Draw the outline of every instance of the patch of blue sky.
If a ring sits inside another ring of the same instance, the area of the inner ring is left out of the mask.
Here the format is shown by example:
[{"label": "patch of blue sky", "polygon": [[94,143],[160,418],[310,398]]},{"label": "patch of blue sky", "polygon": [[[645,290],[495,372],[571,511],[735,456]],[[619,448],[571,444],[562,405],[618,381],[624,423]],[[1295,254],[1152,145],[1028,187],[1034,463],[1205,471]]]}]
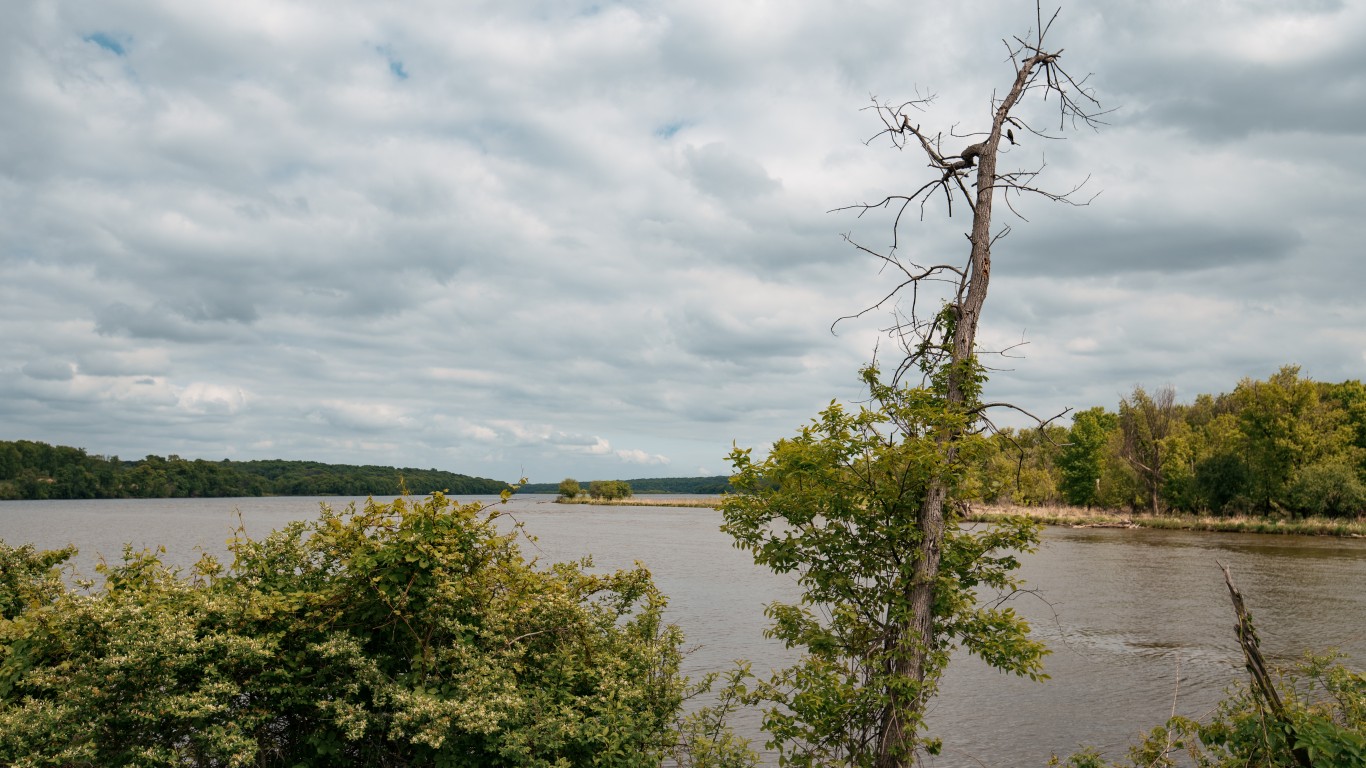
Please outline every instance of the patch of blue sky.
[{"label": "patch of blue sky", "polygon": [[680,120],[667,123],[655,129],[655,135],[664,139],[670,139],[681,130],[690,124],[686,121]]},{"label": "patch of blue sky", "polygon": [[104,32],[95,32],[95,33],[85,36],[83,40],[94,44],[118,56],[124,56],[126,53],[125,44],[112,36]]},{"label": "patch of blue sky", "polygon": [[377,46],[375,50],[386,58],[390,72],[400,80],[404,80],[409,79],[409,74],[405,67],[403,62],[393,52],[389,46]]}]

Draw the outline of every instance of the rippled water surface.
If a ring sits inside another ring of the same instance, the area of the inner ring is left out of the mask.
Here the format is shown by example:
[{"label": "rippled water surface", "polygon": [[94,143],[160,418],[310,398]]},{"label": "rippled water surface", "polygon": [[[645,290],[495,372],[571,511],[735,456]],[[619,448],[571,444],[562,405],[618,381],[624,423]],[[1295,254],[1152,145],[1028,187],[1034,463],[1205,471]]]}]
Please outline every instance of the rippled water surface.
[{"label": "rippled water surface", "polygon": [[[1230,566],[1254,616],[1266,652],[1277,661],[1290,661],[1307,649],[1339,648],[1358,668],[1366,666],[1366,540],[1134,530],[1048,528],[1040,552],[1024,557],[1023,575],[1034,593],[1017,597],[1015,604],[1054,651],[1045,664],[1052,679],[1043,684],[1007,677],[968,657],[955,659],[931,714],[931,729],[945,740],[945,753],[934,766],[1037,766],[1084,743],[1119,752],[1141,728],[1166,720],[1175,701],[1178,712],[1196,716],[1208,711],[1227,685],[1241,678],[1241,661],[1234,637],[1232,611],[1216,560]],[[756,567],[718,531],[719,514],[701,508],[556,506],[548,496],[517,497],[506,509],[539,539],[525,551],[546,561],[593,556],[597,567],[614,568],[645,562],[670,598],[670,617],[687,631],[690,673],[727,669],[733,659],[748,658],[759,672],[788,660],[783,648],[762,637],[764,604],[796,598],[794,582]],[[253,537],[315,513],[321,500],[342,507],[351,499],[269,498],[233,499],[0,502],[0,538],[11,544],[30,542],[49,548],[72,543],[82,548],[78,567],[89,576],[98,557],[117,558],[125,541],[140,548],[165,545],[169,562],[189,564],[203,551],[219,554],[239,521]],[[738,726],[762,742],[755,715],[740,718]]]}]

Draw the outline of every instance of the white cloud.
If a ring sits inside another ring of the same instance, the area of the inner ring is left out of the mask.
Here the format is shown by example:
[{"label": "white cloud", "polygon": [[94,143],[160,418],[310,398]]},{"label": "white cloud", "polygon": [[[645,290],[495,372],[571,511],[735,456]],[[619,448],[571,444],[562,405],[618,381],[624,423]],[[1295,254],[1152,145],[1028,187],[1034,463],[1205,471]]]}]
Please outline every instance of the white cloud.
[{"label": "white cloud", "polygon": [[629,450],[619,450],[615,452],[616,456],[625,462],[633,464],[650,464],[665,465],[670,464],[670,459],[666,456],[655,454],[650,454],[642,450],[636,449]]},{"label": "white cloud", "polygon": [[179,394],[178,406],[185,411],[196,414],[235,414],[244,409],[248,403],[247,393],[239,387],[226,386],[200,382],[195,382],[184,388]]},{"label": "white cloud", "polygon": [[414,421],[406,409],[387,403],[364,402],[330,399],[319,403],[312,413],[315,418],[335,427],[368,431],[399,429],[412,426]]},{"label": "white cloud", "polygon": [[[611,451],[611,447],[608,441],[598,436],[591,445],[583,446],[573,446],[571,450],[589,455],[606,455]],[[618,451],[618,455],[624,452]]]},{"label": "white cloud", "polygon": [[498,437],[498,433],[494,430],[480,425],[469,425],[459,430],[462,436],[467,437],[484,442],[492,442]]},{"label": "white cloud", "polygon": [[[804,423],[830,399],[858,397],[857,366],[869,359],[885,314],[828,327],[884,296],[896,278],[839,240],[847,230],[876,248],[891,244],[888,216],[829,214],[830,208],[914,189],[924,163],[867,139],[880,127],[863,108],[870,92],[894,100],[932,91],[939,98],[921,117],[935,131],[978,131],[1011,70],[993,51],[1034,22],[1032,9],[995,0],[926,7],[661,2],[644,6],[446,4],[419,9],[352,2],[215,5],[209,9],[115,1],[91,4],[19,3],[0,28],[0,400],[0,420],[16,434],[108,453],[295,458],[431,466],[494,477],[622,476],[643,465],[708,466],[735,441],[759,450]],[[1087,177],[1101,196],[1084,209],[1020,201],[1028,223],[999,214],[1015,231],[997,244],[982,341],[991,348],[1029,341],[988,386],[1031,410],[1113,404],[1135,382],[1174,382],[1183,393],[1220,390],[1293,361],[1323,378],[1363,378],[1360,211],[1366,206],[1366,62],[1356,41],[1366,34],[1366,11],[1330,2],[1290,12],[1274,2],[1228,6],[1152,3],[1063,10],[1053,32],[1075,72],[1092,72],[1112,125],[1062,142],[1025,141],[1005,158],[1023,168],[1049,164],[1039,183],[1061,189]],[[928,263],[962,259],[962,216],[935,204],[905,220],[901,253]]]}]

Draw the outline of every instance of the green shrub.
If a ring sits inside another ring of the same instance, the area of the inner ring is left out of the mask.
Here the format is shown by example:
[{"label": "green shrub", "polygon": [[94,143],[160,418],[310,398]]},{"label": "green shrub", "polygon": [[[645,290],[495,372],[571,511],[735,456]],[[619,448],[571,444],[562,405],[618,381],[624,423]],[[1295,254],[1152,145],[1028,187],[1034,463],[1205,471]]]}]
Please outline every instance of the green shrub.
[{"label": "green shrub", "polygon": [[52,569],[72,552],[42,553],[0,546],[0,608],[0,764],[8,766],[520,766],[657,766],[670,748],[684,688],[678,669],[680,632],[660,619],[664,601],[644,567],[599,576],[585,572],[586,562],[536,569],[518,550],[519,530],[498,531],[495,513],[434,495],[421,502],[373,503],[336,513],[324,506],[316,521],[294,523],[260,541],[241,537],[232,542],[234,564],[225,570],[207,556],[185,577],[150,552],[126,550],[121,563],[101,568],[103,587],[86,593],[62,590]]},{"label": "green shrub", "polygon": [[1317,515],[1331,517],[1346,517],[1359,515],[1366,511],[1366,489],[1353,467],[1343,463],[1322,463],[1311,465],[1300,471],[1288,494],[1288,501],[1291,508],[1302,514]]},{"label": "green shrub", "polygon": [[618,480],[611,481],[590,481],[589,493],[593,498],[598,499],[610,500],[628,498],[633,495],[633,490],[629,482]]}]

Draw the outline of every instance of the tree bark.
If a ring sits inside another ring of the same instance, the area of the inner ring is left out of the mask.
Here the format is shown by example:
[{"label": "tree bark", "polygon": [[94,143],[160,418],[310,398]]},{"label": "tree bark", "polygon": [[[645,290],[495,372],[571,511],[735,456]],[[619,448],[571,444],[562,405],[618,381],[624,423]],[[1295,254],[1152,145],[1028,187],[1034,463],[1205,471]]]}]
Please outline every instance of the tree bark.
[{"label": "tree bark", "polygon": [[[944,505],[951,492],[946,477],[933,477],[916,518],[922,537],[918,545],[908,591],[912,618],[897,634],[906,657],[897,654],[896,671],[917,681],[917,701],[900,701],[893,695],[884,711],[875,768],[907,768],[912,764],[915,732],[906,728],[905,713],[922,713],[927,693],[924,688],[936,639],[934,607],[945,530]],[[951,409],[971,407],[972,361],[975,354],[975,337],[991,278],[992,206],[996,184],[997,153],[1006,119],[1026,89],[1036,66],[1054,61],[1057,55],[1038,52],[1022,61],[1010,91],[995,109],[990,134],[977,155],[977,187],[970,238],[971,249],[965,296],[960,296],[950,356],[946,398]],[[940,444],[948,466],[953,463],[962,434],[956,431],[943,436]]]}]

